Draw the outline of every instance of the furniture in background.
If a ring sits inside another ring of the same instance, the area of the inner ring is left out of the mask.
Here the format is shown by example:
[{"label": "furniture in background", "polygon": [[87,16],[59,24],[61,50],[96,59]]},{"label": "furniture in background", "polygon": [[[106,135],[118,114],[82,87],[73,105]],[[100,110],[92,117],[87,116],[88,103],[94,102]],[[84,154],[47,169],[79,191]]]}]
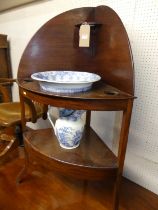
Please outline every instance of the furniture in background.
[{"label": "furniture in background", "polygon": [[[21,122],[21,107],[20,102],[12,102],[12,97],[11,88],[13,84],[17,80],[11,78],[11,69],[9,51],[9,44],[7,40],[7,35],[4,35],[0,34],[0,103],[0,156],[0,160],[4,159],[12,149],[16,148],[19,144],[22,145],[23,143],[22,137]],[[39,117],[44,116],[46,117],[47,108],[44,108],[44,106],[37,103],[35,105],[31,100],[27,100],[25,101],[26,107],[26,121],[30,121],[35,122]]]},{"label": "furniture in background", "polygon": [[[1,161],[13,150],[19,145],[22,146],[23,144],[22,128],[21,123],[21,106],[20,102],[8,102],[8,98],[6,94],[8,93],[7,88],[6,90],[6,85],[17,81],[14,79],[8,79],[3,78],[2,80],[0,79],[1,83],[0,84],[0,92],[2,96],[4,102],[0,104],[0,159]],[[36,123],[37,119],[43,117],[43,119],[46,119],[47,115],[47,107],[42,105],[38,103],[33,103],[33,101],[31,100],[25,100],[25,119],[28,123],[30,121]],[[6,97],[6,102],[5,100]]]},{"label": "furniture in background", "polygon": [[[2,80],[0,79],[1,83],[0,84],[0,93],[2,94],[3,102],[4,103],[0,103],[0,162],[3,162],[10,152],[15,149],[18,145],[22,146],[23,144],[22,128],[21,123],[21,106],[20,102],[8,102],[8,98],[7,95],[8,91],[6,88],[6,84],[8,84],[12,83],[16,81],[15,79],[8,79],[3,78]],[[36,123],[37,119],[43,117],[43,119],[46,119],[47,115],[46,116],[47,111],[47,107],[42,105],[38,103],[33,103],[32,100],[25,100],[25,106],[26,110],[25,115],[25,119],[28,123],[30,121]]]},{"label": "furniture in background", "polygon": [[[18,182],[22,182],[26,178],[29,171],[37,170],[49,170],[60,173],[65,176],[69,176],[78,179],[82,179],[88,181],[97,180],[114,179],[113,210],[118,210],[119,206],[119,196],[121,180],[125,158],[128,135],[134,97],[134,88],[133,83],[134,79],[133,70],[133,65],[128,37],[124,27],[119,17],[111,8],[104,6],[100,6],[95,8],[91,7],[80,8],[69,11],[59,15],[49,21],[41,27],[28,44],[21,59],[18,72],[18,80],[22,110],[22,118],[24,135],[25,155],[25,166],[18,178]],[[25,128],[26,119],[25,118],[25,108],[24,103],[26,99],[31,99],[40,103],[57,107],[63,107],[67,109],[87,110],[86,123],[84,135],[78,148],[70,150],[66,150],[60,147],[51,128],[33,131],[27,131]],[[91,90],[83,93],[72,94],[66,93],[62,94],[45,91],[41,89],[38,82],[31,79],[30,75],[36,72],[48,71],[49,70],[64,70],[85,71],[99,74],[103,80],[94,84]],[[91,117],[91,111],[123,111],[119,142],[118,155],[115,155],[102,141],[95,131],[90,127]],[[90,47],[84,47],[80,48],[78,44],[79,38],[79,31],[80,25],[85,22],[89,23],[91,27],[91,36]],[[73,209],[73,200],[71,204],[59,203],[60,209]],[[84,202],[78,206],[74,206],[75,209],[80,209],[80,205],[84,205]],[[56,200],[61,200],[58,198],[56,194]]]},{"label": "furniture in background", "polygon": [[[12,77],[11,66],[10,59],[9,46],[9,42],[7,40],[7,35],[0,34],[0,79],[3,78],[10,78]],[[6,92],[4,97],[6,98],[4,100],[3,97],[1,93],[0,94],[0,102],[7,101],[11,101],[12,99],[11,89],[12,83],[6,83]]]}]

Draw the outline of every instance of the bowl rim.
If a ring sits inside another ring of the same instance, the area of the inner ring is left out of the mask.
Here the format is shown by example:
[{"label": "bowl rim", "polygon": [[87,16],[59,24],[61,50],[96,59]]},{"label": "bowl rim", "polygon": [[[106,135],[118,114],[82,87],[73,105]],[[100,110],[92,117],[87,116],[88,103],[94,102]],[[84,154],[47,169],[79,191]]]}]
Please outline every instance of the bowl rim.
[{"label": "bowl rim", "polygon": [[[37,72],[32,74],[31,77],[32,79],[42,82],[54,83],[67,84],[77,84],[92,83],[100,80],[101,78],[98,74],[89,72],[81,71],[74,71],[62,70],[58,71],[60,70],[51,70],[49,71]],[[82,81],[76,80],[74,81],[70,80],[72,81],[64,80],[66,81],[61,80],[57,81],[58,80],[51,80],[39,78],[38,79],[37,75],[42,74],[49,74],[54,73],[58,73],[60,72],[64,72],[68,73],[67,72],[72,74],[76,73],[87,74],[96,76],[97,77],[92,79]]]}]

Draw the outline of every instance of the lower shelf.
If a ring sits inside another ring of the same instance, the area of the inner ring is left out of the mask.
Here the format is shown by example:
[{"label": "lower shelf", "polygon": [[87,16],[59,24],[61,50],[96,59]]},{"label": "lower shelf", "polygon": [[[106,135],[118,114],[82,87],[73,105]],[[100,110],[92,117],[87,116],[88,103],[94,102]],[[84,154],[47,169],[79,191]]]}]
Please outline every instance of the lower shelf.
[{"label": "lower shelf", "polygon": [[52,130],[53,129],[48,129],[34,130],[28,131],[24,133],[25,146],[28,156],[28,160],[29,164],[33,164],[37,166],[42,165],[42,167],[46,167],[48,169],[59,171],[65,175],[72,176],[77,178],[95,180],[99,180],[103,179],[107,177],[115,177],[118,167],[117,158],[112,152],[101,140],[95,132],[90,128],[86,129],[85,128],[85,132],[79,147],[75,149],[69,150],[64,149],[60,147],[57,139]]}]

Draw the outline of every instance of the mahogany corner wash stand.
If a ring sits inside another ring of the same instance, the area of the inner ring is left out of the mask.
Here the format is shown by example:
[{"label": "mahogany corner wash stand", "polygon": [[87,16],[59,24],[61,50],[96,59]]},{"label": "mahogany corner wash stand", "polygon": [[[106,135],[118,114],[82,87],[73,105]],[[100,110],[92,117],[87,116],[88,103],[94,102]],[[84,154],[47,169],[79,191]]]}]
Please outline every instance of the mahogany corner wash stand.
[{"label": "mahogany corner wash stand", "polygon": [[[134,78],[133,73],[133,65],[128,37],[124,27],[119,17],[111,8],[104,6],[100,6],[95,8],[91,7],[80,8],[68,11],[53,18],[41,27],[28,44],[22,56],[18,73],[18,79],[22,109],[22,114],[23,126],[25,126],[24,109],[24,102],[25,98],[44,104],[71,109],[82,109],[87,110],[85,131],[84,136],[79,147],[72,150],[61,149],[51,129],[25,131],[24,136],[26,156],[26,165],[19,179],[22,180],[28,169],[33,169],[39,166],[44,167],[53,171],[57,171],[65,175],[86,180],[103,180],[107,178],[113,177],[115,181],[113,205],[113,210],[118,210],[119,192],[126,150],[134,93],[133,82]],[[96,83],[90,91],[82,93],[72,94],[60,94],[45,92],[40,89],[38,82],[31,80],[30,76],[32,73],[50,70],[67,70],[86,71],[96,73],[101,76],[102,81]],[[91,114],[92,110],[99,111],[123,111],[123,115],[119,143],[118,156],[115,156],[111,151],[101,140],[95,132],[90,126]],[[86,21],[91,25],[91,38],[90,47],[79,47],[79,26]]]}]

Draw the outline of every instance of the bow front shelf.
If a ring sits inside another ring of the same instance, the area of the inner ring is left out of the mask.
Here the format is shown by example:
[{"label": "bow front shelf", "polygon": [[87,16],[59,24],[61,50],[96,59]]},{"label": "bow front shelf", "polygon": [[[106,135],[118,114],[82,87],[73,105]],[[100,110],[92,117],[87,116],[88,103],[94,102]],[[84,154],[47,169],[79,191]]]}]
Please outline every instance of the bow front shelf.
[{"label": "bow front shelf", "polygon": [[[113,210],[118,210],[119,192],[126,150],[133,100],[134,100],[133,73],[133,66],[128,37],[124,27],[119,17],[111,8],[104,6],[100,6],[95,8],[91,7],[80,8],[68,11],[55,17],[42,26],[33,37],[27,46],[22,56],[19,67],[18,76],[18,80],[22,110],[22,117],[24,132],[24,139],[26,158],[26,164],[24,169],[18,179],[20,183],[27,174],[29,168],[33,170],[38,168],[40,171],[41,169],[50,170],[76,179],[91,180],[102,180],[111,178],[115,181],[113,205]],[[42,104],[51,106],[77,110],[86,110],[86,123],[83,136],[79,147],[70,150],[61,148],[52,129],[25,130],[25,109],[24,104],[26,100],[31,100]],[[48,71],[61,70],[85,71],[97,74],[101,76],[101,81],[95,82],[89,91],[78,93],[55,93],[42,90],[38,82],[31,79],[31,74],[37,72]],[[91,111],[122,111],[123,115],[121,125],[118,154],[116,155],[110,150],[91,127]],[[92,23],[100,27],[93,27],[90,32],[90,47],[79,47],[79,31],[80,25],[85,22]]]}]

